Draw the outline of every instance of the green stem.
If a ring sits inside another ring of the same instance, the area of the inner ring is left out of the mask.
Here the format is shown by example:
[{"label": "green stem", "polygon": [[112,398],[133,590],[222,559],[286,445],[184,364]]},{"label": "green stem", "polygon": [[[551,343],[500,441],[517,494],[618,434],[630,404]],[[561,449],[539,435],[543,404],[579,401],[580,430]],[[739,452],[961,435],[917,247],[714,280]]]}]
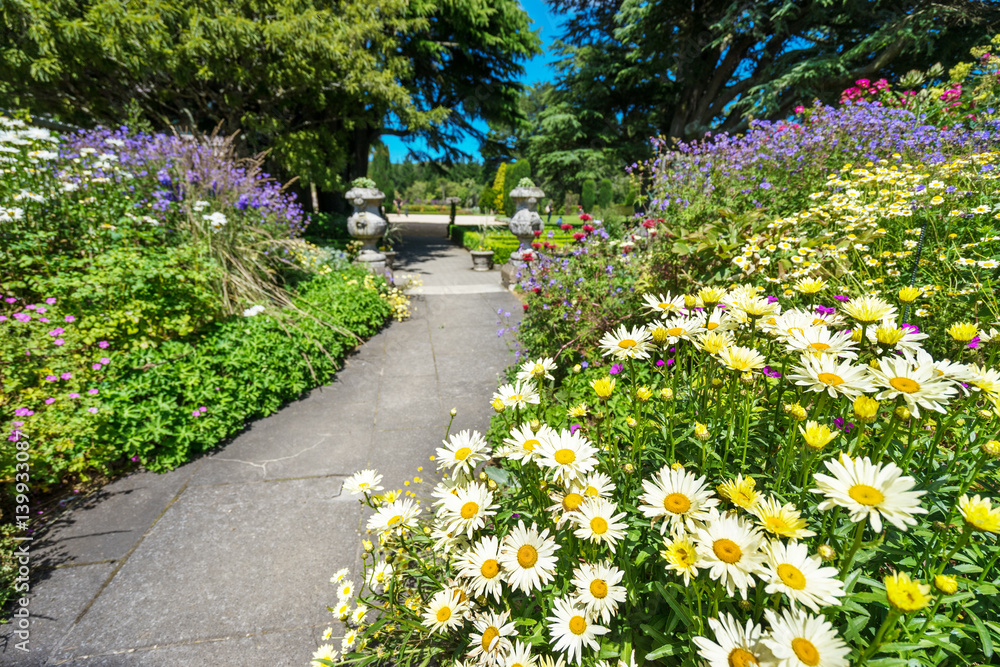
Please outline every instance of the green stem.
[{"label": "green stem", "polygon": [[853,563],[856,554],[862,544],[863,536],[866,520],[858,522],[853,543],[849,551],[845,556],[841,568],[841,578],[843,578]]},{"label": "green stem", "polygon": [[870,657],[876,653],[881,644],[886,633],[895,623],[900,614],[899,610],[891,609],[878,630],[875,637],[860,657],[857,664],[861,665],[865,664]]}]

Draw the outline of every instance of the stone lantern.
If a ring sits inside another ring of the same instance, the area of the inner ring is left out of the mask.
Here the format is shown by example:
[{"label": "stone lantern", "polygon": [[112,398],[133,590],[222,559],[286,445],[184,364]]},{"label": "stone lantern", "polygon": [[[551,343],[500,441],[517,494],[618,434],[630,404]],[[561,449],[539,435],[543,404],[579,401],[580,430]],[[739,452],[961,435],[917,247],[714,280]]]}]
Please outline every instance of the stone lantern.
[{"label": "stone lantern", "polygon": [[534,260],[535,254],[529,245],[536,239],[535,232],[542,232],[544,228],[544,223],[537,211],[537,206],[540,199],[544,197],[544,191],[534,185],[520,184],[511,191],[510,196],[515,206],[515,211],[508,224],[510,232],[518,238],[520,245],[519,249],[511,254],[509,262],[502,268],[501,277],[505,285],[515,282],[517,272],[526,267],[528,262]]},{"label": "stone lantern", "polygon": [[362,242],[362,249],[355,261],[364,266],[371,272],[380,274],[384,272],[386,267],[386,256],[377,250],[377,243],[384,235],[388,227],[388,222],[380,215],[380,205],[386,195],[376,188],[355,186],[345,194],[345,198],[354,207],[354,212],[347,220],[347,226],[350,236]]}]

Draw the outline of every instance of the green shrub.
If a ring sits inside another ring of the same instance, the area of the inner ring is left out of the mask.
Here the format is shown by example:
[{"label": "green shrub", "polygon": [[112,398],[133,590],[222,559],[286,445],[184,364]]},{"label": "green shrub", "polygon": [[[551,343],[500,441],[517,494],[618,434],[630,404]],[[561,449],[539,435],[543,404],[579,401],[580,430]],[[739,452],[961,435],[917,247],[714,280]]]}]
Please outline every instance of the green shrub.
[{"label": "green shrub", "polygon": [[594,180],[589,179],[583,182],[580,199],[580,202],[585,212],[589,213],[593,210],[596,199],[596,185]]},{"label": "green shrub", "polygon": [[600,180],[597,198],[597,204],[600,209],[609,209],[613,202],[613,185],[610,179],[605,178]]}]

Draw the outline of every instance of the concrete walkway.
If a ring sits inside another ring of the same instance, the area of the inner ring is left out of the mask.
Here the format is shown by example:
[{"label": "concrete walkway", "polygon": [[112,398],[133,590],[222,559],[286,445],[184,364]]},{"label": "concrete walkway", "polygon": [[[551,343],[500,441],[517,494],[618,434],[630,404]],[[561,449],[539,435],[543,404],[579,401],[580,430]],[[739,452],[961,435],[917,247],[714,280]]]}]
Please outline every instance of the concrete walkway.
[{"label": "concrete walkway", "polygon": [[382,471],[387,489],[419,474],[431,480],[433,465],[427,458],[441,442],[451,407],[459,411],[452,430],[487,427],[492,412],[489,402],[499,372],[514,360],[497,333],[497,309],[520,314],[517,299],[499,288],[499,272],[473,273],[468,253],[440,237],[408,238],[397,262],[397,271],[423,275],[423,295],[413,298],[413,318],[389,326],[351,355],[332,383],[247,428],[226,445],[168,474],[134,473],[85,498],[60,519],[34,547],[29,654],[14,650],[10,626],[0,626],[0,664],[97,666],[138,665],[306,666],[332,616],[325,609],[337,601],[329,576],[344,565],[357,572],[363,523],[358,501],[340,490],[345,477],[367,466]]}]

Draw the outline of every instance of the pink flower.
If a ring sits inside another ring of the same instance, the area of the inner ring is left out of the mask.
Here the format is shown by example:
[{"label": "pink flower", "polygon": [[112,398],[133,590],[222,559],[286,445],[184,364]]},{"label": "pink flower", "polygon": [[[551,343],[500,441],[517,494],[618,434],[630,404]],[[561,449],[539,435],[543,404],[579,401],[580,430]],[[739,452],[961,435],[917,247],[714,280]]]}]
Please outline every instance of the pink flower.
[{"label": "pink flower", "polygon": [[867,79],[860,79],[855,82],[855,83],[858,87],[863,88],[867,88],[871,82]]},{"label": "pink flower", "polygon": [[52,397],[49,397],[44,401],[46,405],[50,405],[55,402],[56,399]]},{"label": "pink flower", "polygon": [[96,388],[92,388],[88,390],[88,394],[93,395],[97,395],[99,392],[100,391]]},{"label": "pink flower", "polygon": [[36,309],[36,312],[40,313],[44,313],[48,311],[47,310],[46,308],[42,306],[38,306]]},{"label": "pink flower", "polygon": [[801,105],[798,106],[794,108],[794,113],[795,113],[799,114],[804,112],[805,111],[805,107]]},{"label": "pink flower", "polygon": [[100,363],[106,365],[110,364],[110,359],[106,357],[102,357],[100,360]]},{"label": "pink flower", "polygon": [[200,408],[199,406],[199,411],[203,413],[207,412],[207,409],[209,409],[205,406],[201,406]]},{"label": "pink flower", "polygon": [[30,304],[26,306],[27,311],[28,310],[33,310],[37,308],[37,305],[35,304]]},{"label": "pink flower", "polygon": [[91,414],[95,414],[98,412],[98,408],[94,407],[89,407],[88,410]]},{"label": "pink flower", "polygon": [[92,369],[95,370],[100,370],[102,367],[100,363],[96,363],[92,365]]},{"label": "pink flower", "polygon": [[10,298],[6,298],[5,301],[10,304],[16,303],[17,299],[13,297],[8,297]]},{"label": "pink flower", "polygon": [[109,345],[107,341],[101,341],[98,343],[98,347],[102,349],[106,349]]},{"label": "pink flower", "polygon": [[80,394],[75,392],[73,392],[68,394],[68,398],[73,399],[75,399],[80,398]]},{"label": "pink flower", "polygon": [[68,372],[61,374],[61,376],[60,376],[63,380],[67,380],[72,378],[72,374],[69,372]]},{"label": "pink flower", "polygon": [[76,318],[72,315],[66,315],[64,319],[65,321],[69,323],[74,322]]},{"label": "pink flower", "polygon": [[49,335],[53,337],[57,337],[63,333],[64,329],[60,328],[56,327],[58,328],[52,330],[48,332],[48,336]]},{"label": "pink flower", "polygon": [[53,375],[49,375],[44,378],[48,381],[53,382],[51,381],[56,381],[59,379],[55,376]]},{"label": "pink flower", "polygon": [[57,346],[61,346],[65,343],[64,339],[60,338],[58,338],[52,343]]},{"label": "pink flower", "polygon": [[49,319],[47,318],[41,317],[39,318],[38,318],[40,322],[45,323],[49,323]]},{"label": "pink flower", "polygon": [[57,299],[53,297],[52,297],[45,299],[46,304],[51,305],[56,303]]},{"label": "pink flower", "polygon": [[201,415],[200,411],[196,410],[193,410],[192,413],[192,417],[200,417]]}]

